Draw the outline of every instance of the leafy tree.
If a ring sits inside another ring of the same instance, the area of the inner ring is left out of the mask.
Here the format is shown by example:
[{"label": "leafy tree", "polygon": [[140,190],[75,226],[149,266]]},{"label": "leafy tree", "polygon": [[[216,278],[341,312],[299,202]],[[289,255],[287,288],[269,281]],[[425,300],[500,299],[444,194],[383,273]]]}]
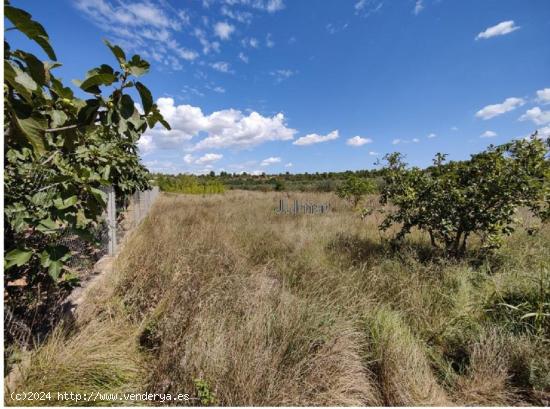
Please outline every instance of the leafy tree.
[{"label": "leafy tree", "polygon": [[354,174],[350,174],[343,183],[337,190],[337,195],[341,198],[349,201],[355,208],[358,204],[364,195],[375,192],[375,185],[368,179],[363,178],[355,176]]},{"label": "leafy tree", "polygon": [[486,151],[473,155],[470,160],[459,162],[445,162],[445,155],[437,154],[432,166],[425,170],[417,168],[408,169],[400,153],[386,155],[387,166],[384,170],[384,185],[380,200],[382,204],[390,204],[396,207],[381,224],[380,228],[384,230],[398,223],[401,227],[396,239],[401,239],[415,227],[428,232],[433,246],[442,245],[449,254],[460,255],[465,252],[468,238],[473,234],[479,234],[486,248],[499,247],[503,236],[511,233],[514,213],[519,206],[526,206],[543,217],[547,217],[550,197],[550,168],[548,160],[550,141],[537,138],[536,134],[528,140],[518,140],[498,146],[490,146]]},{"label": "leafy tree", "polygon": [[[149,186],[148,173],[139,160],[137,144],[141,134],[159,122],[169,129],[153,100],[151,93],[143,84],[135,79],[149,71],[149,64],[136,55],[128,59],[122,49],[105,41],[119,63],[117,68],[104,64],[90,70],[82,81],[75,81],[76,85],[89,96],[81,100],[52,72],[59,65],[45,29],[25,11],[12,7],[7,1],[4,8],[5,16],[14,26],[7,30],[18,30],[40,46],[52,61],[43,61],[31,53],[21,50],[14,50],[5,41],[4,64],[5,208],[4,213],[5,265],[7,280],[25,276],[31,285],[42,280],[59,280],[70,254],[68,248],[58,244],[60,236],[68,231],[90,239],[89,231],[97,225],[106,203],[103,187],[113,185],[120,197]],[[131,96],[125,92],[134,88],[140,96],[143,112],[138,111]]]},{"label": "leafy tree", "polygon": [[285,185],[281,180],[277,179],[274,182],[274,190],[278,192],[286,190],[285,189]]}]

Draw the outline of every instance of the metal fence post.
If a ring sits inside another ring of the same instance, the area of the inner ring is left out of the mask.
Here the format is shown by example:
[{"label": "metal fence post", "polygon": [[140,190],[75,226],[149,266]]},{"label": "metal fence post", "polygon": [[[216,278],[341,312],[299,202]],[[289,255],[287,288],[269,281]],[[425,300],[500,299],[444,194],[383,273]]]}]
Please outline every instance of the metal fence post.
[{"label": "metal fence post", "polygon": [[116,251],[117,243],[117,238],[116,229],[117,225],[116,220],[116,200],[114,188],[111,186],[107,188],[108,199],[107,208],[107,216],[108,232],[109,240],[108,251],[109,255],[114,255]]}]

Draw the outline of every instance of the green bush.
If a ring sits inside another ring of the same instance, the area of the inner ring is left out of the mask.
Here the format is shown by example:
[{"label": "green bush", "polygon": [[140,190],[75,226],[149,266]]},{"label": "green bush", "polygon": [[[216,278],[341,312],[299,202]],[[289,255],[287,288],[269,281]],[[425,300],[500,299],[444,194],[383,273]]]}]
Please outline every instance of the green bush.
[{"label": "green bush", "polygon": [[[70,256],[68,248],[58,244],[60,235],[69,232],[91,239],[89,232],[97,224],[106,204],[106,196],[102,188],[112,184],[120,197],[148,187],[148,172],[140,162],[137,150],[137,142],[142,134],[158,122],[169,128],[153,101],[151,93],[143,84],[135,79],[149,71],[149,64],[136,55],[128,59],[121,48],[106,42],[119,64],[116,68],[103,64],[88,71],[83,81],[75,81],[81,90],[89,94],[88,99],[80,99],[54,75],[53,69],[60,66],[45,30],[30,14],[5,2],[5,18],[14,25],[7,30],[17,30],[39,45],[52,61],[43,61],[27,51],[11,49],[9,42],[5,41],[4,64],[4,114],[5,160],[4,178],[5,204],[4,213],[5,267],[8,280],[25,277],[30,285],[43,281],[57,281],[62,279],[65,264]],[[140,95],[144,113],[135,109],[133,99],[125,91],[134,87]]]},{"label": "green bush", "polygon": [[448,254],[460,255],[465,252],[467,241],[472,234],[479,234],[486,249],[499,247],[503,235],[509,235],[513,230],[514,215],[519,206],[526,206],[543,217],[548,214],[548,205],[550,197],[550,168],[548,158],[550,139],[544,141],[534,136],[525,140],[518,140],[498,146],[490,146],[486,151],[473,155],[470,160],[458,162],[445,162],[445,155],[437,154],[433,166],[424,170],[417,168],[408,169],[399,153],[386,155],[387,166],[384,170],[384,185],[380,200],[382,204],[391,204],[397,208],[386,217],[380,227],[384,230],[398,223],[401,227],[396,239],[401,239],[415,228],[428,232],[433,246],[442,245]]},{"label": "green bush", "polygon": [[342,185],[337,189],[337,195],[341,198],[347,200],[355,207],[356,207],[364,195],[371,193],[374,193],[376,189],[374,184],[371,180],[355,176],[356,175],[349,175],[346,179]]}]

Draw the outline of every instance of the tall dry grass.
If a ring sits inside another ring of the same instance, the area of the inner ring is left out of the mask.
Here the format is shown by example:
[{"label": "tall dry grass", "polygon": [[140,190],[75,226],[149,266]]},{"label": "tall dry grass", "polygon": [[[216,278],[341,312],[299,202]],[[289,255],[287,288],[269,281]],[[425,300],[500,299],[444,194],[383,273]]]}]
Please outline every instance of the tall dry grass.
[{"label": "tall dry grass", "polygon": [[[541,270],[549,269],[549,228],[543,227],[535,236],[520,228],[495,257],[448,261],[429,250],[427,238],[417,232],[399,252],[392,251],[376,227],[380,217],[376,213],[363,221],[351,207],[330,194],[291,195],[302,200],[331,203],[333,212],[323,215],[279,215],[273,212],[281,195],[274,193],[232,192],[218,196],[163,195],[119,255],[112,275],[87,294],[73,330],[52,340],[36,353],[24,386],[45,388],[93,379],[93,374],[71,366],[71,358],[97,350],[92,332],[105,344],[103,360],[123,369],[125,375],[105,382],[110,387],[198,395],[197,380],[206,385],[215,403],[222,405],[474,405],[543,404],[550,389],[548,332],[536,332],[522,322],[510,324],[510,316],[498,313],[501,302],[519,294],[534,300]],[[48,360],[64,366],[63,377],[54,381],[53,368],[40,364]]]}]

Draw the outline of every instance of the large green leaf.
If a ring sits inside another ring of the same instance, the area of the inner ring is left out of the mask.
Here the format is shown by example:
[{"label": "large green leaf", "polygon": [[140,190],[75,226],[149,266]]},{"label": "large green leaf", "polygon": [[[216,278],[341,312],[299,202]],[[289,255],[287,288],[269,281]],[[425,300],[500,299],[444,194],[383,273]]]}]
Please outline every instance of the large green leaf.
[{"label": "large green leaf", "polygon": [[126,63],[129,72],[133,75],[137,77],[141,76],[149,71],[150,65],[147,61],[143,60],[140,56],[136,55],[134,55],[131,60]]},{"label": "large green leaf", "polygon": [[92,187],[90,187],[90,192],[100,203],[105,204],[107,203],[107,194],[103,191],[99,189]]},{"label": "large green leaf", "polygon": [[66,209],[78,203],[78,197],[74,195],[66,199],[58,198],[54,199],[54,205],[56,208],[61,210]]},{"label": "large green leaf", "polygon": [[63,262],[57,260],[55,261],[51,261],[49,266],[48,269],[48,273],[52,278],[53,280],[57,281],[60,277],[63,266]]},{"label": "large green leaf", "polygon": [[84,124],[89,124],[93,122],[96,118],[96,114],[100,106],[100,102],[96,99],[87,99],[81,107],[78,112],[78,119],[79,123]]},{"label": "large green leaf", "polygon": [[111,85],[116,79],[115,75],[110,73],[98,73],[87,78],[78,86],[85,91],[94,93],[98,93],[96,87],[100,85]]},{"label": "large green leaf", "polygon": [[60,127],[65,124],[68,118],[67,114],[64,111],[60,110],[53,110],[50,112],[51,122],[51,128],[56,128]]},{"label": "large green leaf", "polygon": [[45,149],[44,140],[45,131],[47,127],[47,123],[46,119],[41,117],[36,114],[32,114],[34,115],[26,118],[19,118],[16,114],[15,117],[17,126],[33,147],[35,151],[39,154],[43,153]]},{"label": "large green leaf", "polygon": [[151,110],[153,103],[153,98],[151,93],[148,88],[138,81],[135,84],[140,96],[145,114],[148,115]]},{"label": "large green leaf", "polygon": [[58,79],[52,76],[51,77],[51,89],[61,98],[69,99],[70,100],[74,98],[74,95],[72,91],[69,87],[65,87]]},{"label": "large green leaf", "polygon": [[16,71],[15,81],[19,84],[23,86],[27,89],[31,91],[35,91],[38,89],[38,85],[28,73],[24,71],[16,69],[15,71]]},{"label": "large green leaf", "polygon": [[151,109],[151,113],[147,118],[147,122],[149,127],[152,128],[156,125],[157,122],[160,122],[167,130],[171,129],[170,125],[165,121],[156,104],[153,104],[152,108]]},{"label": "large green leaf", "polygon": [[70,254],[69,249],[65,246],[48,246],[41,254],[40,260],[42,267],[48,268],[48,272],[51,277],[56,281],[57,281],[60,275],[65,261],[69,260]]},{"label": "large green leaf", "polygon": [[36,228],[36,230],[40,231],[45,234],[52,234],[56,232],[59,228],[58,224],[49,218],[43,220],[42,219]]},{"label": "large green leaf", "polygon": [[4,60],[4,77],[5,81],[15,89],[21,96],[24,99],[29,103],[33,102],[32,101],[32,91],[23,85],[15,79],[18,77],[18,73],[22,71],[20,69],[17,65],[13,64],[6,60]]},{"label": "large green leaf", "polygon": [[134,103],[132,99],[129,95],[125,94],[121,97],[119,104],[120,116],[121,114],[122,118],[127,119],[131,117],[134,112],[135,108]]},{"label": "large green leaf", "polygon": [[45,51],[49,58],[55,60],[57,59],[54,51],[50,44],[49,38],[45,30],[41,24],[33,20],[31,15],[23,10],[8,5],[4,5],[4,11],[5,17],[20,31],[30,39],[34,41]]},{"label": "large green leaf", "polygon": [[7,269],[15,265],[19,267],[27,263],[30,259],[33,253],[31,250],[14,249],[5,254],[5,261],[4,268]]},{"label": "large green leaf", "polygon": [[46,76],[47,68],[45,64],[34,55],[20,50],[13,52],[17,57],[23,60],[27,64],[29,72],[33,80],[40,86],[44,86],[46,82]]},{"label": "large green leaf", "polygon": [[104,39],[104,43],[108,46],[118,61],[121,65],[126,63],[126,57],[124,52],[119,46],[111,44],[108,40]]}]

